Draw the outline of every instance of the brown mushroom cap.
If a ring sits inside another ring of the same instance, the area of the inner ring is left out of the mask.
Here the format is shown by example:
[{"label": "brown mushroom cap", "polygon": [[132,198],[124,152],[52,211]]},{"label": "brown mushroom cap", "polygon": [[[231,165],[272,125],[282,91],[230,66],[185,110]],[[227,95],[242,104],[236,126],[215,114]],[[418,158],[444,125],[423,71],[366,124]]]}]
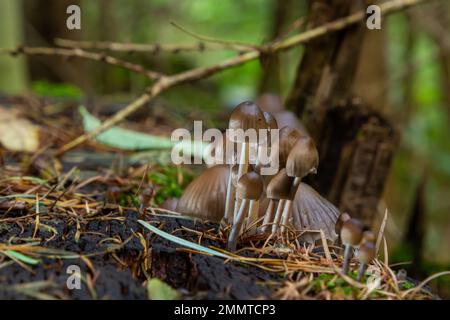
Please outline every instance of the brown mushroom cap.
[{"label": "brown mushroom cap", "polygon": [[285,110],[282,99],[279,95],[272,93],[262,93],[257,100],[257,105],[261,107],[262,110],[272,113],[276,113],[281,112]]},{"label": "brown mushroom cap", "polygon": [[217,165],[206,170],[189,184],[179,201],[177,207],[177,211],[188,216],[192,216],[211,221],[218,222],[222,219],[225,209],[225,203],[229,170],[229,166],[225,165]]},{"label": "brown mushroom cap", "polygon": [[337,236],[335,232],[335,225],[339,215],[339,210],[333,204],[323,197],[311,187],[304,183],[300,183],[294,198],[292,206],[292,211],[293,225],[295,229],[305,231],[300,235],[300,240],[310,243],[320,239],[320,233],[314,232],[307,232],[307,230],[322,230],[326,238],[332,241],[336,240]]},{"label": "brown mushroom cap", "polygon": [[279,134],[279,161],[280,167],[285,167],[288,156],[296,142],[302,135],[299,131],[290,127],[285,126],[280,129]]},{"label": "brown mushroom cap", "polygon": [[[210,166],[221,164],[225,164],[236,163],[236,159],[237,155],[238,147],[236,143],[227,138],[226,132],[223,132],[221,140],[216,140],[209,144],[210,151],[209,152],[211,156],[215,159],[216,155],[222,155]],[[228,153],[227,152],[227,148],[229,148]]]},{"label": "brown mushroom cap", "polygon": [[363,232],[362,241],[363,242],[369,241],[370,242],[375,242],[376,238],[374,233],[372,231],[368,230],[367,230]]},{"label": "brown mushroom cap", "polygon": [[[257,134],[259,129],[267,129],[267,125],[266,120],[263,113],[259,107],[255,103],[248,101],[239,104],[233,111],[230,117],[229,124],[229,129],[235,130],[239,129],[246,130],[251,129],[255,129]],[[238,137],[236,137],[236,142],[243,142],[245,141],[240,141]]]},{"label": "brown mushroom cap", "polygon": [[290,190],[292,185],[293,179],[286,174],[286,169],[282,168],[271,180],[267,186],[266,190],[267,198],[272,199],[289,199]]},{"label": "brown mushroom cap", "polygon": [[363,224],[358,220],[353,218],[348,220],[343,224],[341,231],[341,239],[344,244],[348,244],[354,246],[358,245],[361,241],[363,232]]},{"label": "brown mushroom cap", "polygon": [[267,127],[269,130],[274,129],[278,129],[278,125],[277,121],[273,115],[271,113],[267,112],[264,111],[263,113],[267,126]]},{"label": "brown mushroom cap", "polygon": [[338,234],[339,234],[345,221],[346,221],[352,218],[350,216],[349,214],[344,212],[345,213],[340,214],[336,222],[335,228],[335,232]]},{"label": "brown mushroom cap", "polygon": [[376,248],[374,242],[370,241],[366,241],[361,244],[361,245],[359,249],[358,258],[361,263],[369,264],[375,257],[376,252],[375,254]]},{"label": "brown mushroom cap", "polygon": [[260,175],[255,172],[250,171],[240,177],[236,186],[236,197],[241,199],[245,199],[256,200],[260,198],[264,190],[264,184],[262,179]]},{"label": "brown mushroom cap", "polygon": [[299,138],[289,154],[286,164],[286,171],[289,176],[302,178],[311,173],[315,173],[317,170],[319,159],[318,152],[313,141],[310,137],[303,136]]},{"label": "brown mushroom cap", "polygon": [[289,111],[281,111],[283,112],[279,112],[273,113],[273,115],[277,121],[279,128],[286,126],[293,128],[300,132],[302,135],[306,135],[309,136],[309,134],[306,128],[293,112]]}]

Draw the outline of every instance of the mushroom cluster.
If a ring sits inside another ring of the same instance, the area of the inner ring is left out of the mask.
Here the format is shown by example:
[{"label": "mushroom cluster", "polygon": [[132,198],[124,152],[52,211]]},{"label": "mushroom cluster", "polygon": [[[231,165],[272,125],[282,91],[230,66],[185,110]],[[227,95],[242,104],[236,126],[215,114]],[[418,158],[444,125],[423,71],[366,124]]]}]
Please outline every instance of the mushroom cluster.
[{"label": "mushroom cluster", "polygon": [[375,257],[376,253],[375,239],[375,235],[357,219],[351,218],[349,214],[343,212],[339,217],[335,227],[336,228],[336,232],[340,234],[341,241],[344,246],[344,258],[342,270],[344,274],[348,273],[349,269],[351,252],[352,248],[357,249],[357,254],[360,265],[359,271],[356,280],[361,281],[367,266]]},{"label": "mushroom cluster", "polygon": [[[279,129],[276,118],[270,113],[262,110],[255,103],[247,101],[236,106],[230,117],[228,130],[223,136],[225,141],[214,146],[215,155],[220,154],[218,163],[210,167],[190,184],[178,203],[177,211],[183,214],[217,222],[221,220],[230,225],[228,241],[228,250],[235,250],[238,238],[244,233],[265,233],[283,237],[290,230],[300,231],[300,241],[313,242],[321,237],[317,230],[322,230],[327,239],[334,241],[337,237],[335,226],[339,213],[338,209],[301,180],[307,176],[317,172],[319,161],[318,151],[312,139],[306,131],[286,126]],[[280,166],[269,174],[264,170],[267,164],[261,161],[263,153]],[[277,139],[270,139],[276,130]],[[228,145],[232,146],[232,152],[229,152]],[[249,132],[257,133],[253,137]]]}]

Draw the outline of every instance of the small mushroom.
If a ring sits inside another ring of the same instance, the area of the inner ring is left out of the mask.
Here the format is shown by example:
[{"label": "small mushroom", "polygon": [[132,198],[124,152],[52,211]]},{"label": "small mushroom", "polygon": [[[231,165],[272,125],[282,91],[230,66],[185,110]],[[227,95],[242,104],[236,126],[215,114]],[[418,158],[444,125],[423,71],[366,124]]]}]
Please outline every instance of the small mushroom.
[{"label": "small mushroom", "polygon": [[263,93],[258,99],[256,103],[264,111],[272,113],[276,120],[280,128],[286,126],[297,129],[299,131],[304,135],[309,135],[305,127],[294,113],[286,110],[281,97],[279,95],[271,93]]},{"label": "small mushroom", "polygon": [[286,227],[289,223],[292,215],[292,201],[294,198],[300,183],[301,179],[309,174],[318,172],[317,170],[319,159],[318,152],[311,137],[301,136],[297,141],[288,156],[286,163],[286,171],[287,175],[294,178],[291,187],[290,198],[286,201],[282,216],[282,220],[281,233],[284,233]]},{"label": "small mushroom", "polygon": [[302,230],[299,240],[310,243],[314,242],[320,238],[320,234],[316,232],[308,232],[308,230],[322,230],[327,240],[335,241],[337,237],[337,233],[335,231],[335,225],[339,215],[339,210],[330,202],[319,194],[318,192],[308,185],[301,182],[293,201],[292,210],[293,225],[296,230]]},{"label": "small mushroom", "polygon": [[294,113],[290,111],[281,111],[283,112],[278,112],[273,114],[279,125],[281,127],[287,126],[297,130],[298,131],[303,135],[309,136],[310,135],[306,128]]},{"label": "small mushroom", "polygon": [[271,113],[264,111],[263,113],[265,121],[266,121],[266,126],[268,130],[277,129],[278,129],[278,124],[275,118]]},{"label": "small mushroom", "polygon": [[262,93],[257,100],[257,105],[261,107],[261,109],[267,112],[273,113],[273,114],[284,111],[285,109],[282,99],[279,95],[272,93]]},{"label": "small mushroom", "polygon": [[[260,129],[266,129],[267,127],[266,121],[263,113],[257,105],[250,101],[246,101],[238,105],[233,111],[230,117],[229,124],[229,130],[236,130],[241,129],[245,131],[249,129],[254,129],[258,133]],[[249,152],[250,147],[249,142],[246,137],[233,136],[234,142],[241,143],[241,148],[239,166],[239,178],[243,174],[247,172],[248,168]]]},{"label": "small mushroom", "polygon": [[293,128],[285,126],[280,129],[279,134],[279,164],[281,168],[286,166],[287,159],[292,149],[298,140],[303,135],[299,131]]},{"label": "small mushroom", "polygon": [[[246,131],[250,129],[254,129],[258,135],[260,129],[267,129],[267,125],[266,120],[262,111],[255,103],[248,101],[239,104],[233,111],[229,120],[229,130],[236,131],[241,130]],[[247,137],[240,137],[236,135],[233,135],[229,138],[234,140],[232,141],[240,144],[240,158],[238,164],[239,164],[238,177],[240,177],[248,171],[250,147],[250,141],[248,141]],[[235,201],[234,216],[236,216],[239,205],[239,201]]]},{"label": "small mushroom", "polygon": [[335,233],[339,235],[341,231],[343,225],[347,220],[351,219],[350,215],[349,214],[344,212],[345,213],[340,214],[336,222],[335,227]]},{"label": "small mushroom", "polygon": [[229,170],[227,165],[217,165],[206,170],[189,184],[179,201],[177,207],[177,211],[188,216],[196,217],[201,219],[215,222],[219,222],[222,218],[224,213],[226,193]]},{"label": "small mushroom", "polygon": [[275,233],[276,229],[276,226],[279,222],[281,218],[282,209],[284,205],[284,201],[289,198],[290,189],[293,179],[286,174],[286,169],[282,168],[272,179],[268,184],[266,190],[266,194],[269,201],[267,209],[264,215],[263,225],[261,229],[262,232],[266,232],[269,228],[269,224],[273,223],[271,228]]},{"label": "small mushroom", "polygon": [[375,245],[375,238],[374,234],[370,231],[365,231],[362,237],[362,241],[359,248],[358,258],[360,262],[360,266],[357,278],[358,281],[361,281],[367,266],[375,257],[376,252]]},{"label": "small mushroom", "polygon": [[236,197],[241,200],[239,209],[237,215],[236,215],[232,225],[228,240],[228,249],[232,251],[236,250],[236,245],[237,239],[241,231],[242,226],[246,216],[252,215],[257,209],[253,204],[261,197],[264,188],[263,181],[260,175],[255,172],[251,171],[240,177],[236,186]]},{"label": "small mushroom", "polygon": [[176,211],[179,200],[178,198],[167,198],[160,206],[160,208],[172,211]]},{"label": "small mushroom", "polygon": [[356,247],[360,242],[362,238],[364,228],[362,223],[358,220],[353,218],[348,220],[343,223],[340,235],[341,235],[341,240],[345,247],[344,254],[343,268],[342,271],[344,274],[348,274],[351,246]]}]

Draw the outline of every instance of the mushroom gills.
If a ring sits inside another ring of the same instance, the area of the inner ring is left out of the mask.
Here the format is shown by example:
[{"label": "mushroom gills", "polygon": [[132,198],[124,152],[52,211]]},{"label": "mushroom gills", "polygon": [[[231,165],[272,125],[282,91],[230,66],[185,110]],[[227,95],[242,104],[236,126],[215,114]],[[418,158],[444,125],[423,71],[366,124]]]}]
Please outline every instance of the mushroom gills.
[{"label": "mushroom gills", "polygon": [[[338,238],[334,228],[339,215],[339,210],[333,204],[323,197],[316,191],[306,183],[300,183],[293,202],[292,211],[292,222],[296,230],[322,230],[327,240],[335,241]],[[306,231],[300,236],[299,240],[309,243],[313,243],[321,237],[319,233]]]},{"label": "mushroom gills", "polygon": [[229,173],[229,169],[227,165],[217,165],[207,169],[199,176],[190,183],[184,192],[177,205],[177,211],[185,215],[215,222],[220,222],[224,214],[225,208],[225,203],[228,179]]}]

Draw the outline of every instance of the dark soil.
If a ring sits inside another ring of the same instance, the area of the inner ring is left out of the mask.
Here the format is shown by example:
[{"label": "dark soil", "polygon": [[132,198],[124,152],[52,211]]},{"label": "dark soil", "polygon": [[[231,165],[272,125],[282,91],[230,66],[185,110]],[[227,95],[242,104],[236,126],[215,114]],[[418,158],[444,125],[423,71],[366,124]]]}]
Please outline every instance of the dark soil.
[{"label": "dark soil", "polygon": [[[224,264],[222,259],[203,255],[180,252],[175,244],[145,230],[137,223],[138,213],[129,211],[123,215],[107,213],[108,218],[120,217],[125,220],[94,220],[81,226],[81,235],[77,243],[75,239],[76,225],[68,225],[63,218],[56,218],[52,220],[51,226],[57,229],[58,236],[42,245],[49,248],[61,249],[75,253],[90,254],[107,250],[106,242],[100,242],[106,238],[131,239],[113,253],[106,253],[90,257],[95,275],[81,259],[44,258],[42,263],[32,268],[32,273],[16,263],[0,268],[0,299],[18,299],[35,298],[34,293],[23,293],[15,289],[15,285],[24,284],[47,280],[52,282],[47,287],[39,288],[38,293],[44,293],[57,298],[82,299],[147,299],[147,293],[143,283],[146,279],[141,264],[144,259],[142,246],[139,239],[133,232],[140,232],[145,235],[151,256],[151,265],[145,272],[152,276],[157,277],[184,293],[187,298],[204,299],[245,299],[271,296],[270,288],[260,284],[265,280],[275,279],[275,275],[266,273],[258,269],[231,262]],[[69,275],[66,272],[67,267],[74,264],[80,267],[83,275],[89,275],[95,277],[94,286],[94,294],[83,281],[81,290],[67,290],[66,282]],[[31,237],[34,231],[34,223],[25,224],[9,223],[2,226],[0,233],[0,242],[5,243],[14,237],[26,238]],[[159,221],[166,232],[171,232],[184,226],[198,230],[205,230],[217,226],[195,223],[189,220],[151,216],[151,223]],[[177,231],[178,236],[196,241],[196,236],[186,231]],[[205,245],[223,246],[223,244],[206,240]],[[41,231],[40,236],[46,239],[52,235]],[[119,258],[121,263],[113,255]]]}]

